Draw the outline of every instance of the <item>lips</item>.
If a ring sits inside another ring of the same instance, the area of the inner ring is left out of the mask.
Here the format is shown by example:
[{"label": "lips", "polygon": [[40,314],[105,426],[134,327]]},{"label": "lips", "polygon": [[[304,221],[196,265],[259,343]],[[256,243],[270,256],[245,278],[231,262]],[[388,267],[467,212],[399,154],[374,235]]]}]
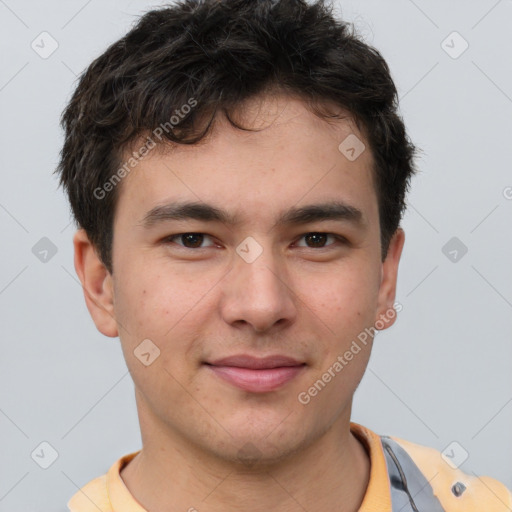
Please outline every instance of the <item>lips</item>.
[{"label": "lips", "polygon": [[305,369],[306,364],[284,355],[273,355],[262,358],[242,354],[228,357],[205,363],[207,368],[211,370],[216,376],[229,383],[245,391],[256,393],[260,393],[273,391],[283,386],[294,378]]},{"label": "lips", "polygon": [[280,367],[299,366],[304,364],[292,358],[282,355],[273,355],[262,358],[258,358],[250,355],[241,354],[219,359],[209,363],[215,366],[226,366],[255,369],[268,369]]}]

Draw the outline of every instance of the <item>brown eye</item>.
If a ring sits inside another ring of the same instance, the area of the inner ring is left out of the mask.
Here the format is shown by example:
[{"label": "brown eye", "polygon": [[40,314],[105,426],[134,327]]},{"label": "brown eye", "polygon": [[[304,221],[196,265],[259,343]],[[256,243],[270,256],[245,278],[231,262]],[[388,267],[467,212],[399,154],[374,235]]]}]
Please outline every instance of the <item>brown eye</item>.
[{"label": "brown eye", "polygon": [[305,236],[306,243],[311,244],[315,247],[324,246],[328,237],[325,233],[312,233]]},{"label": "brown eye", "polygon": [[185,248],[191,249],[204,248],[209,246],[201,246],[205,239],[205,237],[209,236],[201,233],[182,233],[180,234],[172,235],[166,238],[165,238],[164,242],[174,242],[176,239],[182,242],[177,244]]},{"label": "brown eye", "polygon": [[201,234],[189,233],[181,235],[180,234],[181,238],[182,242],[183,241],[185,246],[189,248],[195,248],[200,247],[204,238],[205,237]]},{"label": "brown eye", "polygon": [[[312,232],[304,235],[300,238],[306,240],[306,247],[311,248],[321,248],[328,247],[335,244],[332,243],[325,245],[329,238],[342,242],[343,240],[342,238],[337,236],[330,233],[316,232]],[[304,247],[304,246],[305,245],[298,245]]]}]

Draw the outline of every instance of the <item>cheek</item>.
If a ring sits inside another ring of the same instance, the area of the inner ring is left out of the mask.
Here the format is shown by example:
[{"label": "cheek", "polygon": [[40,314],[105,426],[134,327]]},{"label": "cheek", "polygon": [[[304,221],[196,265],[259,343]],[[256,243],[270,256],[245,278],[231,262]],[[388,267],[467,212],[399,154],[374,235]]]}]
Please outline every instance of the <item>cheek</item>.
[{"label": "cheek", "polygon": [[[141,378],[146,378],[140,373],[146,369],[136,357],[147,346],[158,356],[153,366],[165,368],[177,377],[186,378],[183,358],[197,359],[198,346],[196,340],[200,340],[200,331],[204,323],[204,318],[198,318],[199,314],[207,315],[211,313],[206,298],[201,301],[205,287],[199,283],[189,283],[175,275],[166,275],[164,280],[161,272],[150,277],[146,272],[143,278],[127,280],[119,291],[119,299],[116,305],[116,317],[124,328],[120,330],[123,350],[128,366]],[[152,342],[157,348],[152,347]]]},{"label": "cheek", "polygon": [[332,326],[366,325],[367,321],[372,321],[377,306],[378,290],[374,273],[370,268],[348,267],[314,278],[314,286],[310,285],[302,290],[305,303],[309,305],[321,319],[325,319],[327,325]]},{"label": "cheek", "polygon": [[[163,280],[154,282],[132,282],[122,290],[123,299],[118,305],[120,320],[125,328],[122,333],[121,342],[124,357],[135,384],[149,401],[155,401],[154,407],[160,399],[164,403],[171,396],[179,395],[184,386],[190,386],[190,375],[187,374],[183,359],[190,343],[191,329],[190,320],[186,313],[187,305],[181,297],[173,298],[172,291]],[[182,334],[187,331],[187,336]]]},{"label": "cheek", "polygon": [[350,278],[334,281],[332,277],[325,279],[323,292],[318,292],[310,298],[316,305],[315,313],[311,318],[313,323],[312,332],[316,332],[317,361],[314,367],[314,375],[307,389],[303,390],[315,399],[316,406],[321,410],[332,408],[332,404],[339,404],[330,412],[334,413],[344,407],[354,392],[363,376],[369,360],[373,340],[370,328],[373,324],[376,305],[376,291],[364,277],[354,272]]},{"label": "cheek", "polygon": [[[373,326],[377,304],[378,289],[375,285],[376,281],[375,272],[368,266],[347,265],[337,270],[308,281],[310,285],[302,290],[301,296],[305,306],[303,311],[310,319],[311,325],[307,329],[315,339],[314,343],[318,364],[317,370],[322,371],[332,366],[337,360],[338,356],[343,356],[349,349],[358,354],[346,354],[351,361],[343,361],[344,369],[340,373],[351,381],[360,378],[360,369],[366,367],[372,340],[371,331],[364,330]],[[344,377],[339,376],[336,381],[343,381]]]},{"label": "cheek", "polygon": [[[179,278],[170,274],[163,276],[159,273],[151,274],[146,269],[155,268],[154,263],[146,262],[145,271],[138,271],[133,267],[124,273],[122,286],[116,292],[118,299],[116,303],[116,314],[121,322],[125,322],[131,338],[143,336],[154,336],[159,338],[165,335],[185,314],[190,308],[189,303],[194,300],[186,283],[180,282]],[[128,278],[125,276],[137,276]]]}]

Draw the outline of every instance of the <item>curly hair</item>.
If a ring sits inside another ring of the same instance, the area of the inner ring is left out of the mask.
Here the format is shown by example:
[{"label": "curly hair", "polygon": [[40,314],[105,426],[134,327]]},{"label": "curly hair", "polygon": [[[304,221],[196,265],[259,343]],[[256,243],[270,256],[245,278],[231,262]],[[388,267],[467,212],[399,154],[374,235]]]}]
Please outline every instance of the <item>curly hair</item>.
[{"label": "curly hair", "polygon": [[[398,111],[398,95],[387,64],[379,52],[358,38],[352,25],[333,16],[333,7],[321,0],[311,3],[301,0],[182,0],[176,3],[146,12],[126,35],[110,46],[82,73],[71,99],[62,114],[61,123],[65,136],[57,172],[69,198],[75,223],[85,230],[105,267],[113,274],[112,249],[114,215],[122,184],[114,186],[128,170],[126,162],[121,169],[124,151],[149,133],[158,133],[159,145],[199,143],[210,131],[217,112],[223,112],[232,125],[240,129],[246,129],[233,122],[229,113],[241,109],[245,100],[276,90],[292,95],[298,95],[315,114],[327,120],[339,116],[314,106],[332,103],[348,111],[365,137],[373,157],[373,174],[378,204],[381,235],[381,258],[385,259],[391,238],[398,227],[406,207],[405,200],[411,177],[415,173],[414,156],[417,149],[407,135],[403,121]],[[142,151],[130,158],[131,166],[144,156]],[[145,145],[156,142],[149,136]]]}]

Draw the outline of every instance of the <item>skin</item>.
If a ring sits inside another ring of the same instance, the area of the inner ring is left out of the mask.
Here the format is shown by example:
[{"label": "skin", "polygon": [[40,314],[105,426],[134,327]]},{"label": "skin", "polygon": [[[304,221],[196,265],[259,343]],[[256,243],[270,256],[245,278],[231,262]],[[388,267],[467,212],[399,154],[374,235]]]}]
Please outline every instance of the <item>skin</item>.
[{"label": "skin", "polygon": [[[134,384],[144,449],[120,473],[130,492],[145,509],[153,511],[197,509],[210,512],[239,510],[293,512],[358,511],[369,481],[370,462],[364,447],[349,430],[353,395],[368,365],[372,339],[306,406],[298,401],[298,394],[309,389],[359,335],[394,307],[398,266],[405,237],[400,227],[393,236],[385,262],[381,261],[378,203],[371,170],[372,156],[369,147],[354,161],[349,161],[337,148],[350,132],[365,140],[350,119],[327,122],[312,114],[299,98],[278,95],[251,101],[236,120],[261,132],[245,132],[234,128],[219,115],[212,136],[199,145],[178,147],[171,151],[152,150],[123,181],[114,223],[113,275],[108,273],[82,229],[74,235],[75,267],[83,286],[86,304],[98,330],[107,336],[119,338]],[[274,392],[248,393],[219,378],[202,362],[239,353],[256,355],[283,354],[307,363],[299,375]],[[178,200],[190,200],[212,204],[240,217],[237,225],[195,220],[166,221],[147,230],[142,227],[143,216],[154,206]],[[324,220],[301,225],[275,225],[277,215],[288,208],[340,199],[364,212],[361,226],[344,220]],[[254,238],[263,250],[255,262],[247,263],[235,250],[248,235]],[[133,353],[143,339],[151,339],[161,354],[147,367]],[[345,236],[348,244],[331,237],[322,238],[318,246],[304,235],[315,232]],[[193,232],[209,235],[191,244],[179,237],[164,240],[171,235]],[[391,317],[384,328],[394,324]]]}]

